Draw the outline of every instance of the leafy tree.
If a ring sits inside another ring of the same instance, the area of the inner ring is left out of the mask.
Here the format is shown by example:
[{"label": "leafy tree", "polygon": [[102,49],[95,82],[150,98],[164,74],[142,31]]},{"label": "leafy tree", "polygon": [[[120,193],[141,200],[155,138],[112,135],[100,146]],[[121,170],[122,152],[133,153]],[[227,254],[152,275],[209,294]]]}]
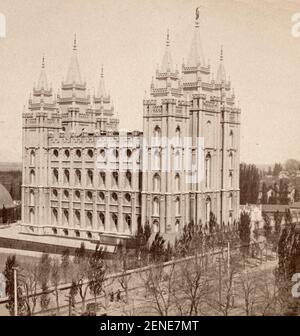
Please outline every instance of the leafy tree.
[{"label": "leafy tree", "polygon": [[298,161],[294,159],[288,159],[285,163],[285,169],[290,172],[294,172],[299,169],[299,161]]},{"label": "leafy tree", "polygon": [[282,165],[279,163],[275,163],[273,170],[273,176],[277,177],[279,174],[283,169]]},{"label": "leafy tree", "polygon": [[284,315],[289,315],[296,316],[300,314],[300,299],[292,297],[291,293],[291,289],[295,282],[292,282],[292,278],[295,273],[300,273],[300,232],[296,225],[292,222],[287,213],[286,220],[288,220],[287,225],[283,229],[281,233],[278,245],[278,266],[276,270],[276,275],[277,285],[279,289],[280,297],[282,305],[282,308]]},{"label": "leafy tree", "polygon": [[48,284],[50,279],[51,269],[51,258],[48,253],[43,253],[39,261],[38,266],[38,275],[39,283],[43,293],[42,294],[40,298],[40,303],[42,311],[46,310],[47,309],[50,302],[50,300],[48,290]]},{"label": "leafy tree", "polygon": [[51,283],[54,288],[54,293],[56,301],[57,313],[59,314],[60,309],[59,302],[59,293],[58,288],[61,278],[61,270],[59,262],[57,259],[54,259],[51,269]]},{"label": "leafy tree", "polygon": [[95,303],[97,303],[97,296],[98,296],[102,293],[103,289],[103,284],[104,282],[107,269],[104,260],[104,253],[102,249],[98,246],[97,246],[94,253],[91,254],[89,260],[89,265],[87,277],[88,277],[88,286],[90,290],[90,292],[94,297]]},{"label": "leafy tree", "polygon": [[271,221],[268,215],[264,212],[262,212],[262,216],[264,221],[264,234],[268,242],[269,242],[271,237],[272,231]]},{"label": "leafy tree", "polygon": [[68,275],[70,264],[70,254],[69,249],[65,249],[63,252],[61,259],[61,267],[63,275],[64,281],[67,282],[68,282]]},{"label": "leafy tree", "polygon": [[257,202],[259,190],[259,186],[260,176],[259,171],[255,165],[250,165],[243,163],[241,164],[240,165],[240,203],[243,204],[256,204]]},{"label": "leafy tree", "polygon": [[242,244],[242,252],[247,255],[248,255],[249,251],[250,238],[251,232],[251,221],[250,217],[248,213],[244,211],[245,212],[242,212],[240,217],[240,221],[238,225],[239,237]]},{"label": "leafy tree", "polygon": [[159,232],[155,235],[155,238],[151,245],[149,252],[150,252],[150,257],[152,262],[158,262],[163,260],[165,256],[165,239],[161,236]]},{"label": "leafy tree", "polygon": [[86,253],[85,244],[82,242],[79,249],[78,247],[75,251],[75,255],[74,262],[76,263],[78,260],[83,259],[86,257]]},{"label": "leafy tree", "polygon": [[[6,304],[6,308],[8,309],[11,316],[15,315],[14,314],[14,300],[15,296],[14,287],[14,268],[19,266],[16,260],[16,256],[14,255],[12,256],[8,256],[7,260],[6,261],[5,268],[3,273],[5,277],[6,281],[6,294],[8,297],[8,303]],[[17,312],[18,310],[18,315],[26,315],[27,313],[26,304],[23,298],[23,293],[21,285],[20,276],[18,276],[17,279],[17,299],[18,305]]]}]

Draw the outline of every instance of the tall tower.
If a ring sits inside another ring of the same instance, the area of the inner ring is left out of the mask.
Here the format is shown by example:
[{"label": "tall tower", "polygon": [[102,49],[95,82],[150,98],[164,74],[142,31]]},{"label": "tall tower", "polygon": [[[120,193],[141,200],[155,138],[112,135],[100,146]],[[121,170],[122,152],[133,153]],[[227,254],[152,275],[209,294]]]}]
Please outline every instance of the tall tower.
[{"label": "tall tower", "polygon": [[117,119],[115,115],[114,106],[112,100],[109,94],[107,93],[105,85],[103,66],[102,65],[98,89],[93,99],[96,119],[96,128],[101,131],[118,131],[119,127],[119,122],[118,117]]},{"label": "tall tower", "polygon": [[52,132],[58,132],[60,118],[57,112],[57,108],[52,89],[48,84],[45,68],[45,61],[43,56],[42,67],[37,86],[33,88],[33,93],[31,98],[29,99],[28,112],[23,113],[23,172],[22,195],[22,217],[24,223],[30,225],[31,229],[35,226],[39,226],[39,224],[47,225],[49,218],[48,214],[49,196],[49,189],[46,187],[49,174],[48,155],[47,151],[48,143],[48,135]]},{"label": "tall tower", "polygon": [[171,55],[169,34],[168,32],[166,43],[165,52],[160,67],[156,72],[155,77],[152,81],[150,91],[150,98],[144,100],[143,127],[144,132],[143,161],[142,222],[144,223],[148,222],[156,233],[159,229],[162,233],[169,233],[179,230],[180,226],[184,225],[186,220],[185,206],[183,206],[187,201],[187,192],[185,186],[183,172],[181,168],[181,164],[183,160],[183,153],[181,139],[187,136],[188,132],[188,107],[183,94],[183,88],[180,79],[178,70],[174,68]]}]

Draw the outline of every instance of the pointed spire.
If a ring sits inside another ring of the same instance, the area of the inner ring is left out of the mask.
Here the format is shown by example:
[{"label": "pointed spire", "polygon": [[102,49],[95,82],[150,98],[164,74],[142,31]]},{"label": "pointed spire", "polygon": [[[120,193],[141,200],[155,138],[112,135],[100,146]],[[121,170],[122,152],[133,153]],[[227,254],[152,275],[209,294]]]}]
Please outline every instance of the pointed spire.
[{"label": "pointed spire", "polygon": [[106,95],[106,91],[104,77],[104,73],[103,64],[101,67],[101,73],[100,77],[99,86],[97,94],[98,97],[105,97]]},{"label": "pointed spire", "polygon": [[82,84],[82,81],[79,66],[77,55],[77,40],[76,35],[75,33],[74,40],[73,49],[73,53],[71,59],[71,60],[67,74],[65,84],[71,84],[75,83],[78,84]]},{"label": "pointed spire", "polygon": [[195,24],[194,35],[193,37],[189,55],[187,63],[187,66],[192,67],[194,67],[198,65],[198,64],[205,65],[205,59],[201,41],[200,34],[200,10],[201,6],[196,9],[196,15]]},{"label": "pointed spire", "polygon": [[42,61],[41,72],[39,77],[37,89],[39,90],[44,89],[44,90],[48,90],[48,83],[46,74],[45,69],[45,58],[43,54]]},{"label": "pointed spire", "polygon": [[163,58],[161,66],[161,71],[163,72],[167,72],[169,69],[172,73],[173,71],[173,64],[170,49],[170,39],[169,30],[167,30],[167,35],[165,52]]},{"label": "pointed spire", "polygon": [[226,81],[226,74],[224,65],[224,61],[223,46],[221,46],[220,57],[220,62],[219,67],[217,72],[217,76],[216,79],[217,83],[221,83]]}]

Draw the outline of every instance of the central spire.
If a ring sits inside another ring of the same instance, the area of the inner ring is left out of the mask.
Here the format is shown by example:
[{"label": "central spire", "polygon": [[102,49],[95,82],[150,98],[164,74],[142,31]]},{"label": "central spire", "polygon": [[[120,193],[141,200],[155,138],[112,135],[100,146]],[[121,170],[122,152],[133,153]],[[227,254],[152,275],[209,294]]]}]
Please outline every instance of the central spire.
[{"label": "central spire", "polygon": [[73,49],[73,53],[71,59],[71,60],[67,74],[65,84],[74,84],[72,83],[78,84],[82,84],[82,82],[79,65],[77,55],[77,42],[76,35],[75,33],[74,40]]},{"label": "central spire", "polygon": [[195,26],[193,39],[192,42],[190,51],[187,63],[187,66],[191,67],[195,67],[199,65],[197,64],[205,65],[205,59],[201,41],[200,32],[200,8],[202,7],[198,7],[196,10]]},{"label": "central spire", "polygon": [[166,46],[165,51],[162,62],[161,67],[161,72],[165,72],[169,71],[173,72],[173,64],[170,49],[170,40],[169,29],[167,32]]},{"label": "central spire", "polygon": [[226,75],[224,63],[223,46],[221,46],[220,57],[220,61],[217,73],[217,75],[216,79],[217,83],[221,83],[226,81]]},{"label": "central spire", "polygon": [[44,89],[44,90],[48,90],[48,83],[46,74],[45,69],[45,58],[43,55],[42,62],[41,71],[38,83],[37,89],[39,90]]},{"label": "central spire", "polygon": [[103,64],[101,68],[101,73],[100,77],[99,86],[97,94],[98,97],[106,97],[106,91],[105,86],[104,75]]}]

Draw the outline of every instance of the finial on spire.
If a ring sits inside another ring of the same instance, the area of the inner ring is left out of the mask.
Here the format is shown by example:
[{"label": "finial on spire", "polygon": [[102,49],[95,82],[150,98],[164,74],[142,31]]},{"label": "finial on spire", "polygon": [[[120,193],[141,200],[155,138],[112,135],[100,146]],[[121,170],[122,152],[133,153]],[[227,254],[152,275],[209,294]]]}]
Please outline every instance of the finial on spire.
[{"label": "finial on spire", "polygon": [[104,68],[102,63],[101,68],[101,76],[103,79],[104,75]]},{"label": "finial on spire", "polygon": [[220,58],[221,63],[224,59],[223,50],[223,45],[221,45]]},{"label": "finial on spire", "polygon": [[43,54],[42,61],[42,69],[46,68],[45,67],[45,57]]},{"label": "finial on spire", "polygon": [[195,17],[195,27],[199,27],[200,15],[200,8],[204,7],[203,6],[199,6],[196,8]]},{"label": "finial on spire", "polygon": [[169,29],[167,29],[167,35],[166,46],[170,46],[170,38]]},{"label": "finial on spire", "polygon": [[76,51],[77,49],[77,41],[76,32],[74,35],[74,42],[73,47],[73,51]]}]

